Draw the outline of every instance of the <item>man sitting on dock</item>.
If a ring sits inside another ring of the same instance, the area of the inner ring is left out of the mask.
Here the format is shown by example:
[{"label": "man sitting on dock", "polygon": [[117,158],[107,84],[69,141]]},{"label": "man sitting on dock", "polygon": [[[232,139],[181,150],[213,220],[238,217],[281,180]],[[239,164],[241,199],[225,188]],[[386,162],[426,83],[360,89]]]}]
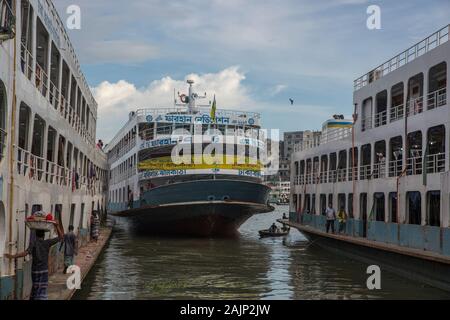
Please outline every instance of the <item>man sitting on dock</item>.
[{"label": "man sitting on dock", "polygon": [[30,245],[28,249],[24,252],[13,255],[5,254],[6,258],[13,259],[25,257],[28,255],[32,255],[32,290],[30,300],[48,300],[48,268],[49,252],[52,246],[63,240],[63,233],[58,222],[56,226],[58,237],[51,239],[45,240],[45,231],[41,230],[36,230],[36,239]]},{"label": "man sitting on dock", "polygon": [[331,226],[332,233],[334,234],[335,232],[334,225],[336,218],[335,210],[332,208],[332,204],[329,204],[326,210],[326,233],[328,233]]}]

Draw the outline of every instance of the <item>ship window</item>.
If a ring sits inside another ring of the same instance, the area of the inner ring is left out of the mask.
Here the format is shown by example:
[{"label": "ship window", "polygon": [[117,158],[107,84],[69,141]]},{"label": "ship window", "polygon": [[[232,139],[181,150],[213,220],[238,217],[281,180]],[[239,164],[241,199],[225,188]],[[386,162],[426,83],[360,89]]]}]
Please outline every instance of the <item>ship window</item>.
[{"label": "ship window", "polygon": [[0,201],[0,256],[2,256],[4,252],[6,240],[6,232],[7,234],[6,225],[6,218],[5,207],[2,201]]},{"label": "ship window", "polygon": [[57,131],[50,126],[48,127],[47,144],[47,160],[51,162],[55,161],[54,160],[54,154]]},{"label": "ship window", "polygon": [[310,198],[310,194],[305,194],[304,211],[303,209],[304,213],[305,213],[309,214],[310,212],[311,207]]},{"label": "ship window", "polygon": [[300,212],[301,208],[300,208],[302,201],[302,195],[300,194],[299,193],[298,198],[296,210],[298,212]]},{"label": "ship window", "polygon": [[333,194],[329,194],[328,197],[328,203],[332,209],[333,207]]},{"label": "ship window", "polygon": [[65,147],[66,141],[64,137],[60,135],[59,137],[58,148],[58,160],[57,164],[60,166],[64,167],[64,157]]},{"label": "ship window", "polygon": [[409,224],[421,225],[421,193],[419,192],[407,192],[406,198],[407,200],[407,208],[406,212],[409,212]]},{"label": "ship window", "polygon": [[37,212],[42,211],[43,207],[41,204],[34,204],[33,206],[32,204],[32,209],[31,213],[32,215]]},{"label": "ship window", "polygon": [[20,107],[19,122],[19,139],[18,143],[20,148],[24,150],[28,150],[28,145],[30,121],[30,116],[31,112],[29,107],[22,103]]},{"label": "ship window", "polygon": [[439,126],[433,127],[428,130],[428,136],[427,134],[428,143],[426,153],[426,163],[427,173],[443,172],[445,168],[445,128],[444,124]]},{"label": "ship window", "polygon": [[408,134],[407,145],[408,150],[407,153],[407,174],[410,175],[418,174],[422,174],[422,131],[416,131]]},{"label": "ship window", "polygon": [[375,218],[376,221],[385,221],[385,197],[384,193],[375,193],[374,196],[374,209],[375,217],[371,217],[373,218],[371,219]]},{"label": "ship window", "polygon": [[6,146],[6,126],[7,106],[6,91],[3,82],[0,81],[0,161],[3,160],[3,153]]},{"label": "ship window", "polygon": [[82,203],[81,205],[80,218],[79,225],[79,229],[82,229],[84,226],[84,215],[85,203]]},{"label": "ship window", "polygon": [[387,90],[384,90],[376,95],[376,104],[375,123],[375,127],[378,127],[386,124],[387,122]]},{"label": "ship window", "polygon": [[62,204],[55,204],[55,210],[54,215],[56,220],[61,222],[61,224],[63,220],[62,219]]},{"label": "ship window", "polygon": [[32,154],[36,156],[41,157],[43,156],[44,136],[45,128],[46,127],[45,122],[40,116],[36,114],[35,116],[34,123],[33,139],[32,146]]},{"label": "ship window", "polygon": [[350,219],[352,219],[354,218],[353,209],[353,194],[351,193],[349,194],[348,195],[348,200],[347,204],[348,208],[347,212]]},{"label": "ship window", "polygon": [[440,203],[441,199],[440,195],[440,191],[429,191],[427,194],[427,224],[431,226],[440,226]]},{"label": "ship window", "polygon": [[47,92],[48,68],[48,55],[49,45],[48,47],[49,39],[49,35],[40,19],[41,18],[37,18],[36,43],[36,86],[43,96],[47,96]]},{"label": "ship window", "polygon": [[296,194],[292,194],[292,204],[295,211],[298,211],[297,206],[297,199],[298,195]]},{"label": "ship window", "polygon": [[305,162],[306,161],[302,160],[300,162],[300,175],[304,175],[305,173]]},{"label": "ship window", "polygon": [[428,96],[427,101],[429,110],[438,107],[446,105],[447,101],[447,94],[446,90],[447,82],[447,66],[446,62],[443,62],[431,68],[429,72],[429,85]]},{"label": "ship window", "polygon": [[[420,73],[409,79],[408,84],[408,101],[413,101],[417,99],[423,95],[423,84],[424,78],[423,73]],[[410,107],[411,107],[409,111],[408,109],[408,114],[412,114],[421,113],[422,111],[423,101],[420,101],[416,100],[417,103],[412,103]]]},{"label": "ship window", "polygon": [[398,206],[397,199],[397,194],[396,192],[392,192],[390,193],[389,194],[389,208],[390,218],[390,222],[395,223],[397,223],[398,220],[397,217],[398,212],[397,207]]},{"label": "ship window", "polygon": [[311,214],[315,215],[316,213],[316,195],[314,194],[312,194],[311,212]]},{"label": "ship window", "polygon": [[173,124],[158,124],[157,127],[157,135],[167,135],[172,133]]},{"label": "ship window", "polygon": [[66,158],[66,164],[67,168],[69,168],[70,169],[72,165],[71,161],[72,159],[72,151],[73,147],[71,143],[69,142],[68,142]]},{"label": "ship window", "polygon": [[362,106],[362,131],[364,131],[372,128],[372,103],[373,105],[372,97],[370,97],[363,101]]},{"label": "ship window", "polygon": [[402,136],[396,136],[398,137],[391,138],[389,144],[390,155],[389,156],[389,177],[393,177],[398,176],[400,175],[403,169],[403,143]]},{"label": "ship window", "polygon": [[338,201],[337,210],[341,210],[341,209],[345,210],[346,206],[346,195],[342,193],[340,194],[338,194]]},{"label": "ship window", "polygon": [[50,77],[50,102],[56,110],[59,105],[59,87],[60,61],[61,57],[59,52],[57,48],[52,41],[51,50],[51,54]]}]

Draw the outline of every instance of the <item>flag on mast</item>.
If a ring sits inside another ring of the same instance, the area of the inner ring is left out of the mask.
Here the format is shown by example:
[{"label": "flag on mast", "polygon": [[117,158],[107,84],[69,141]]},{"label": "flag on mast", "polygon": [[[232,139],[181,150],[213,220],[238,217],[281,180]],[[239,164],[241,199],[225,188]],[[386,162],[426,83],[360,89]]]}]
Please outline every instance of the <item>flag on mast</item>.
[{"label": "flag on mast", "polygon": [[215,122],[216,116],[216,98],[214,94],[214,98],[213,102],[210,116],[213,122]]}]

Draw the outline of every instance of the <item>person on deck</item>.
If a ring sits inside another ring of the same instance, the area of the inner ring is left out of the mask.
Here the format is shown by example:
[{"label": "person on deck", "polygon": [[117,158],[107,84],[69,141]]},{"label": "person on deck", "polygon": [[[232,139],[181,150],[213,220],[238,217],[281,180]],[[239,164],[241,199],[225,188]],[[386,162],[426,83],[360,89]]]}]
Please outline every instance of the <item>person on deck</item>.
[{"label": "person on deck", "polygon": [[71,224],[68,228],[69,232],[68,233],[64,235],[64,240],[60,247],[60,252],[62,249],[64,243],[64,263],[65,267],[63,272],[64,274],[66,273],[68,268],[74,264],[74,256],[78,254],[78,241],[76,236],[74,232],[73,233],[74,228]]},{"label": "person on deck", "polygon": [[58,235],[59,236],[52,239],[45,240],[45,231],[41,230],[36,230],[36,239],[33,241],[25,252],[20,253],[13,255],[5,254],[5,257],[12,259],[21,258],[31,254],[32,258],[32,267],[31,271],[32,275],[32,290],[30,300],[48,300],[48,269],[49,252],[52,247],[63,240],[63,233],[59,224],[57,221],[56,228]]},{"label": "person on deck", "polygon": [[339,228],[338,232],[339,234],[343,232],[345,232],[346,222],[347,218],[347,214],[346,214],[344,206],[341,206],[341,207],[337,215],[337,217],[339,224]]},{"label": "person on deck", "polygon": [[335,232],[334,225],[336,218],[335,210],[333,209],[331,204],[329,204],[326,210],[326,233],[328,233],[331,226],[331,230],[334,235]]}]

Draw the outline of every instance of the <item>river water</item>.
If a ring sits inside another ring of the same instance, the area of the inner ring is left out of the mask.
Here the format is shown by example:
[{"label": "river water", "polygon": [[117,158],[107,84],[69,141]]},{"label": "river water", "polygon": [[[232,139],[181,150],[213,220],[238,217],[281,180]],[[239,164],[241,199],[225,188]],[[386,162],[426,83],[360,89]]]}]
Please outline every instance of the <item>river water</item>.
[{"label": "river water", "polygon": [[278,206],[275,212],[253,216],[240,229],[240,237],[232,239],[159,238],[133,234],[129,229],[126,220],[118,220],[109,244],[84,282],[81,290],[76,294],[75,299],[269,299],[450,299],[450,293],[426,286],[420,283],[408,280],[383,270],[381,280],[381,290],[368,290],[366,286],[367,276],[366,271],[367,265],[327,251],[313,245],[309,246],[305,238],[296,230],[292,230],[286,239],[259,239],[257,230],[266,229],[277,219],[282,217],[283,212],[288,212],[288,207]]}]

